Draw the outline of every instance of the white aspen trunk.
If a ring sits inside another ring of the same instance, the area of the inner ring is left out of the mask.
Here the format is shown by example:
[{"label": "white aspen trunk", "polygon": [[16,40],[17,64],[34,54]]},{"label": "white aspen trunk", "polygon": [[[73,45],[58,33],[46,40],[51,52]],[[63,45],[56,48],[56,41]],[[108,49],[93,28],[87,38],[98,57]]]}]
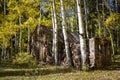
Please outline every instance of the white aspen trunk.
[{"label": "white aspen trunk", "polygon": [[58,65],[58,39],[57,35],[58,33],[58,29],[56,28],[58,28],[57,24],[57,20],[56,11],[55,0],[53,0],[52,4],[53,12],[53,18],[54,24],[53,22],[54,26],[53,31],[54,35],[53,33],[54,37],[53,36],[54,40],[53,38],[53,44],[54,48],[53,46],[54,50],[53,48],[54,52],[53,50],[54,54],[55,62],[55,65]]},{"label": "white aspen trunk", "polygon": [[76,0],[77,4],[77,10],[78,18],[79,28],[79,32],[80,46],[81,56],[82,64],[81,64],[83,69],[83,67],[84,67],[86,62],[86,58],[87,54],[86,53],[86,45],[84,37],[85,32],[84,34],[84,29],[82,19],[81,9],[80,4],[80,0]]},{"label": "white aspen trunk", "polygon": [[[55,29],[55,24],[54,23],[53,7],[51,5],[52,27],[53,27],[53,44],[52,44],[52,52],[53,52],[52,56],[54,57],[54,34],[56,34],[54,33],[55,31],[54,30]],[[51,4],[52,5],[52,4]]]},{"label": "white aspen trunk", "polygon": [[67,60],[67,64],[68,66],[72,66],[71,55],[69,49],[69,45],[67,33],[66,29],[67,29],[66,23],[65,12],[64,8],[64,4],[63,0],[60,0],[61,7],[62,19],[62,29],[64,38],[65,48],[66,56]]}]

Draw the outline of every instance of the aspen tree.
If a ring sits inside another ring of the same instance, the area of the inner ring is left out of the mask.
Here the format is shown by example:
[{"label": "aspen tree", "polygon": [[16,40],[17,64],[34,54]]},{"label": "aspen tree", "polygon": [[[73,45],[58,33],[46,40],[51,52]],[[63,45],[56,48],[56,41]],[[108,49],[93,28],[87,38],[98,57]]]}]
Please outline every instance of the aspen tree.
[{"label": "aspen tree", "polygon": [[58,65],[58,40],[57,33],[58,35],[58,31],[57,27],[58,29],[57,22],[56,9],[55,0],[53,0],[52,3],[53,17],[53,27],[54,25],[53,30],[53,37],[54,35],[53,40],[53,50],[55,62],[55,65]]},{"label": "aspen tree", "polygon": [[83,24],[82,17],[80,4],[80,0],[76,0],[77,4],[77,11],[78,17],[79,31],[79,36],[80,44],[81,58],[82,62],[81,66],[82,64],[82,70],[86,64],[86,55],[87,57],[86,50],[86,46],[85,37],[84,39],[85,34]]},{"label": "aspen tree", "polygon": [[71,56],[69,48],[69,44],[68,40],[67,31],[66,19],[64,6],[64,2],[63,1],[65,0],[60,0],[61,7],[62,21],[62,28],[64,39],[65,47],[66,59],[67,59],[66,62],[69,67],[72,66]]}]

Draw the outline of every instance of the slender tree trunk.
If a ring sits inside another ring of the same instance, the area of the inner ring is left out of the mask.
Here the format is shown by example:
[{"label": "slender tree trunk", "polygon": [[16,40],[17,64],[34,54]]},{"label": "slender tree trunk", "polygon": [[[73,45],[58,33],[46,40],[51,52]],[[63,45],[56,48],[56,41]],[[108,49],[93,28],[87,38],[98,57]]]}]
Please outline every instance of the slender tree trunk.
[{"label": "slender tree trunk", "polygon": [[[118,53],[119,43],[119,26],[117,26],[116,33],[116,55]],[[117,0],[115,0],[115,10],[117,14],[118,12],[118,4]]]},{"label": "slender tree trunk", "polygon": [[111,13],[112,12],[110,0],[108,0],[108,1],[109,13]]},{"label": "slender tree trunk", "polygon": [[71,15],[69,19],[69,21],[70,29],[73,33],[75,28],[74,23],[75,25],[74,21],[75,17],[75,13],[74,8],[75,10],[74,6],[72,6],[71,13]]},{"label": "slender tree trunk", "polygon": [[67,62],[66,62],[69,67],[72,66],[71,56],[69,48],[69,44],[68,40],[67,31],[66,32],[67,28],[66,23],[65,13],[64,4],[63,0],[60,0],[61,7],[62,19],[62,28],[64,39],[65,46],[65,50],[66,54]]},{"label": "slender tree trunk", "polygon": [[27,45],[28,43],[27,48],[27,52],[30,53],[30,44],[29,46],[30,38],[30,25],[28,25],[28,41]]},{"label": "slender tree trunk", "polygon": [[[5,61],[6,55],[6,51],[5,40],[5,36],[3,36],[3,41],[2,50],[3,58]],[[6,0],[4,0],[4,10],[3,23],[3,27],[6,27],[4,25],[6,13]]]},{"label": "slender tree trunk", "polygon": [[40,19],[39,17],[39,27],[41,23],[41,6],[39,2],[39,4],[40,14],[39,15]]},{"label": "slender tree trunk", "polygon": [[116,12],[118,12],[118,2],[119,1],[115,0],[116,8]]},{"label": "slender tree trunk", "polygon": [[[54,37],[55,32],[54,34],[55,30],[54,32],[55,26],[55,25],[54,21],[55,23],[54,19],[53,10],[53,6],[51,6],[51,11],[52,21],[53,33],[53,39],[52,50],[53,54],[52,55],[54,58],[54,47],[55,47],[54,43],[55,35]],[[51,5],[52,5],[52,4],[51,3]]]},{"label": "slender tree trunk", "polygon": [[4,61],[5,59],[5,53],[6,55],[5,50],[5,41],[4,43],[5,39],[3,36],[2,47],[2,57]]},{"label": "slender tree trunk", "polygon": [[4,0],[4,17],[6,14],[6,0]]},{"label": "slender tree trunk", "polygon": [[13,49],[12,39],[11,37],[10,46],[10,53],[9,58],[11,61],[12,57]]},{"label": "slender tree trunk", "polygon": [[[117,49],[119,48],[119,26],[117,26],[116,33],[116,55],[118,53]],[[117,0],[115,0],[115,8],[117,14],[118,12],[118,4]]]},{"label": "slender tree trunk", "polygon": [[83,69],[86,63],[86,55],[87,57],[86,50],[86,44],[84,36],[85,35],[84,30],[82,19],[81,9],[80,4],[80,0],[76,0],[77,4],[77,9],[78,19],[79,29],[79,33],[80,45],[81,57],[82,63],[82,67]]},{"label": "slender tree trunk", "polygon": [[[116,43],[117,47],[115,48],[119,49],[119,40],[120,36],[119,38],[120,34],[119,36],[120,31],[119,33],[120,30],[118,25],[117,28],[117,42]],[[117,52],[118,54],[118,51]]]},{"label": "slender tree trunk", "polygon": [[[67,19],[66,23],[67,21],[67,25],[68,29],[72,28],[70,26],[70,15],[68,11],[67,12],[67,18],[65,19]],[[67,0],[68,5],[67,6],[67,10],[70,10],[70,0]]]},{"label": "slender tree trunk", "polygon": [[[103,0],[102,1],[102,17],[103,15],[102,20],[103,24],[105,20],[105,10],[104,12],[105,8],[104,5],[105,7],[105,2],[107,1]],[[104,32],[103,31],[104,38],[106,35],[106,31],[104,26],[106,25],[103,26]]]},{"label": "slender tree trunk", "polygon": [[87,15],[88,17],[87,12],[87,6],[86,1],[88,0],[84,0],[84,4],[85,16],[85,27],[86,31],[85,29],[86,33],[86,38],[88,39],[89,38],[88,25],[88,19]]},{"label": "slender tree trunk", "polygon": [[58,36],[57,38],[58,30],[57,22],[56,9],[55,0],[53,0],[52,4],[53,12],[53,19],[54,23],[53,24],[54,26],[53,31],[54,35],[53,33],[54,36],[53,39],[54,37],[53,42],[53,47],[54,45],[53,49],[54,47],[53,51],[55,60],[55,65],[58,65]]},{"label": "slender tree trunk", "polygon": [[99,0],[96,0],[96,8],[98,15],[97,13],[98,20],[98,24],[99,30],[98,34],[99,32],[98,36],[101,37],[100,32],[101,34],[100,30],[101,32],[101,24],[100,19],[99,6]]},{"label": "slender tree trunk", "polygon": [[74,10],[72,10],[72,21],[70,22],[71,26],[70,24],[71,28],[71,31],[74,32],[74,16],[75,18],[74,14]]},{"label": "slender tree trunk", "polygon": [[[18,19],[20,28],[19,31],[19,51],[21,54],[22,50],[22,33],[21,20],[21,14],[19,14]],[[18,0],[18,5],[20,8],[20,0]]]},{"label": "slender tree trunk", "polygon": [[107,29],[110,35],[111,44],[112,48],[112,52],[113,56],[112,54],[113,60],[115,63],[114,54],[115,56],[115,51],[114,44],[111,31],[110,31],[108,27]]},{"label": "slender tree trunk", "polygon": [[[109,28],[106,26],[107,31],[108,30],[110,37],[111,44],[112,48],[112,56],[114,63],[115,61],[114,57],[115,53],[114,43],[113,39],[112,34]],[[111,2],[110,4],[110,1],[108,2],[109,6],[109,13],[110,15],[112,11],[110,10],[112,10],[110,6]]]},{"label": "slender tree trunk", "polygon": [[[84,0],[84,4],[85,16],[85,32],[86,38],[85,36],[86,40],[86,54],[88,55],[89,53],[89,37],[88,24],[88,14],[87,16],[88,12],[87,14],[88,7],[87,9],[87,2],[86,4],[87,0]],[[89,62],[89,59],[88,61],[89,57],[88,56],[87,57],[86,61]]]},{"label": "slender tree trunk", "polygon": [[21,54],[22,50],[22,46],[21,44],[22,38],[22,34],[21,21],[21,17],[19,15],[19,23],[20,27],[20,31],[19,35],[20,33],[19,40],[19,51]]},{"label": "slender tree trunk", "polygon": [[16,32],[14,36],[15,36],[15,42],[14,47],[15,45],[14,50],[15,48],[15,53],[19,52],[18,51],[18,46],[17,48],[18,42],[17,41],[17,37]]}]

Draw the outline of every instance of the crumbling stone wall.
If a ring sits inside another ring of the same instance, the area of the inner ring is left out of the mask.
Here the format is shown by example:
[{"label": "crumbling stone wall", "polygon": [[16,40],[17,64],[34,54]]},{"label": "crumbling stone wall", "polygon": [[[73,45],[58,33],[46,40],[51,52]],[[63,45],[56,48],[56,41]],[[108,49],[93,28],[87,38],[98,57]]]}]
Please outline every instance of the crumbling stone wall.
[{"label": "crumbling stone wall", "polygon": [[[38,62],[42,62],[50,64],[54,64],[54,52],[53,54],[52,49],[53,41],[52,43],[53,38],[53,34],[52,29],[41,25],[42,26],[37,26],[35,30],[31,36],[30,41],[30,53],[33,54]],[[104,39],[98,38],[92,38],[90,39],[89,40],[89,50],[87,58],[89,59],[87,59],[88,61],[88,65],[89,63],[90,67],[98,67],[96,68],[103,67],[109,65],[110,65],[111,61],[111,45],[109,40],[102,38]],[[73,33],[69,31],[67,31],[68,36],[69,48],[70,46],[71,59],[73,67],[78,68],[82,67],[81,66],[81,56],[79,39],[79,35],[77,33]],[[64,44],[64,40],[63,36],[62,31],[60,28],[58,31],[58,51],[59,57],[58,55],[59,59],[58,58],[60,66],[61,65],[65,65],[63,66],[67,65],[66,61],[66,57]]]},{"label": "crumbling stone wall", "polygon": [[96,38],[91,38],[89,41],[89,50],[90,54],[89,52],[90,67],[95,67],[100,68],[98,67],[103,67],[107,66],[111,64],[111,45],[110,41],[106,39]]}]

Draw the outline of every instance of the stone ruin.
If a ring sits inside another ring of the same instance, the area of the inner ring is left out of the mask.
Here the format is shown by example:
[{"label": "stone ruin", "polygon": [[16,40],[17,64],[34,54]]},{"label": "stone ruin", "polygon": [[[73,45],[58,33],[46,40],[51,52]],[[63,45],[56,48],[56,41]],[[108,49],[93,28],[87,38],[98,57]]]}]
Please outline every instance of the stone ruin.
[{"label": "stone ruin", "polygon": [[[35,57],[38,62],[43,62],[49,64],[54,64],[54,55],[52,51],[52,47],[53,33],[51,28],[40,25],[39,27],[38,25],[31,36],[30,41],[29,45],[30,43],[30,53]],[[110,65],[111,61],[111,48],[110,41],[106,39],[95,38],[91,38],[90,40],[89,38],[89,48],[88,63],[90,67],[98,67],[96,68],[103,67],[109,65]],[[81,55],[80,50],[79,41],[79,37],[77,33],[73,33],[69,31],[67,31],[69,44],[70,48],[71,58],[73,65],[73,67],[78,68],[80,68],[81,59],[80,56]],[[66,59],[64,43],[62,31],[60,28],[58,31],[58,47],[59,65],[66,65]]]},{"label": "stone ruin", "polygon": [[111,49],[112,51],[111,46],[111,42],[108,40],[104,38],[103,39],[101,38],[93,38],[89,39],[89,61],[90,67],[94,67],[98,68],[108,66],[110,65],[112,61],[111,60],[111,53],[112,53]]}]

